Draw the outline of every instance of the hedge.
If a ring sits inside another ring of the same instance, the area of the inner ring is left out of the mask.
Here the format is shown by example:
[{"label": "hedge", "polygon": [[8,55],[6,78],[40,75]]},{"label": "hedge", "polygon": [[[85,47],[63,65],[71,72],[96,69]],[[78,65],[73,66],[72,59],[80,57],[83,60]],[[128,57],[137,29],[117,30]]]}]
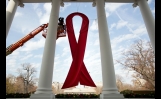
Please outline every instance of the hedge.
[{"label": "hedge", "polygon": [[[155,91],[153,91],[146,93],[148,92],[143,92],[139,93],[131,90],[125,90],[120,92],[122,94],[123,94],[125,98],[155,98]],[[99,98],[100,95],[92,94],[58,94],[54,96],[57,98]],[[30,98],[31,94],[32,93],[25,93],[27,94],[21,93],[8,93],[10,94],[6,94],[6,98]]]}]

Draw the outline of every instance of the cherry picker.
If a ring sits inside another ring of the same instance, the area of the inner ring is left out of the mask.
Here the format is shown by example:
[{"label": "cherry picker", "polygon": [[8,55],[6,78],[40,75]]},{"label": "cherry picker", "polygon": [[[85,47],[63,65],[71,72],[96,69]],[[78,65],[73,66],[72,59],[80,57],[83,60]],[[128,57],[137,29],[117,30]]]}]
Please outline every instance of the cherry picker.
[{"label": "cherry picker", "polygon": [[[47,32],[48,22],[47,24],[43,24],[38,27],[34,30],[32,31],[27,35],[21,39],[16,42],[17,43],[12,44],[6,48],[6,56],[10,54],[18,48],[28,41],[36,35],[42,31],[43,31],[42,35],[45,39],[46,38]],[[66,35],[66,25],[64,23],[64,18],[61,17],[60,16],[58,25],[57,30],[57,39],[60,37],[65,37]]]}]

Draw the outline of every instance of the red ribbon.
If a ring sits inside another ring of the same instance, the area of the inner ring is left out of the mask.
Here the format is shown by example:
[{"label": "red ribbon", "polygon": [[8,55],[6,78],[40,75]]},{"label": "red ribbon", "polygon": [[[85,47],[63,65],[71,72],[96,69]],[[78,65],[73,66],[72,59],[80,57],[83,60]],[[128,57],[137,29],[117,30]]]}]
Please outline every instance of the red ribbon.
[{"label": "red ribbon", "polygon": [[[77,13],[73,13],[69,15],[66,19],[66,24],[67,28],[68,38],[70,45],[72,56],[73,60],[69,71],[66,79],[63,86],[62,85],[62,89],[68,88],[71,87],[77,86],[80,81],[81,86],[82,85],[90,86],[92,87],[96,87],[96,86],[90,76],[87,70],[83,61],[84,57],[84,55],[86,44],[88,29],[89,21],[87,16],[81,13],[75,12]],[[78,41],[78,43],[77,44],[76,39],[74,33],[72,18],[76,15],[77,15],[83,18],[81,19],[83,20]]]}]

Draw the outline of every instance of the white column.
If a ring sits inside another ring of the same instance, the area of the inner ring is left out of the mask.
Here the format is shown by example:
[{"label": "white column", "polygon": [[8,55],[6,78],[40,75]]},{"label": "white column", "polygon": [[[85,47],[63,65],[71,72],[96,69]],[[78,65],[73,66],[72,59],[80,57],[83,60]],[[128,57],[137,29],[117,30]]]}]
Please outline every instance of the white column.
[{"label": "white column", "polygon": [[48,28],[47,35],[45,43],[43,55],[41,67],[39,79],[37,91],[36,89],[35,95],[33,95],[29,98],[32,99],[50,99],[55,96],[54,95],[52,91],[52,86],[53,70],[54,61],[55,49],[57,33],[57,27],[59,14],[60,4],[60,0],[52,0],[52,6],[49,22],[49,26]]},{"label": "white column", "polygon": [[140,10],[142,14],[143,19],[148,33],[152,46],[155,52],[155,20],[153,16],[149,6],[148,5],[147,0],[138,0],[138,4],[140,8]]},{"label": "white column", "polygon": [[110,38],[108,28],[106,17],[105,10],[105,5],[104,0],[96,0],[97,14],[98,21],[99,35],[100,47],[101,59],[102,71],[103,85],[102,94],[101,98],[105,99],[109,98],[107,99],[123,99],[123,95],[120,95],[118,91],[118,89],[116,85],[115,73],[114,68],[112,52],[111,47]]},{"label": "white column", "polygon": [[19,4],[19,0],[10,0],[8,3],[6,10],[6,39],[8,34],[8,33],[13,19],[18,5]]}]

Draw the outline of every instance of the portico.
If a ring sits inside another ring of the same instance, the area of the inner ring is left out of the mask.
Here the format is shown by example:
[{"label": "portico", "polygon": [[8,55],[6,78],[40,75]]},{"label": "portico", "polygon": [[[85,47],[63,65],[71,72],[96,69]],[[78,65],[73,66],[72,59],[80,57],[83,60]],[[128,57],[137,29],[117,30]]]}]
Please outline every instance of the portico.
[{"label": "portico", "polygon": [[102,72],[103,89],[102,92],[101,99],[124,99],[123,95],[121,95],[118,91],[116,84],[114,66],[110,40],[108,27],[105,10],[104,5],[105,7],[105,3],[133,3],[133,7],[139,6],[146,28],[148,32],[149,37],[154,50],[155,50],[155,21],[153,16],[148,5],[147,0],[9,0],[9,2],[6,9],[6,39],[16,11],[17,7],[18,6],[23,7],[25,8],[24,4],[27,3],[51,3],[52,6],[50,15],[48,31],[48,34],[46,38],[43,55],[41,66],[40,74],[39,78],[38,87],[35,93],[36,94],[31,95],[30,99],[54,99],[54,94],[52,94],[52,87],[53,69],[54,61],[55,51],[57,28],[57,20],[59,17],[59,12],[60,6],[65,6],[64,3],[67,2],[91,2],[91,6],[96,7],[98,22],[99,37],[100,47],[101,60]]}]

